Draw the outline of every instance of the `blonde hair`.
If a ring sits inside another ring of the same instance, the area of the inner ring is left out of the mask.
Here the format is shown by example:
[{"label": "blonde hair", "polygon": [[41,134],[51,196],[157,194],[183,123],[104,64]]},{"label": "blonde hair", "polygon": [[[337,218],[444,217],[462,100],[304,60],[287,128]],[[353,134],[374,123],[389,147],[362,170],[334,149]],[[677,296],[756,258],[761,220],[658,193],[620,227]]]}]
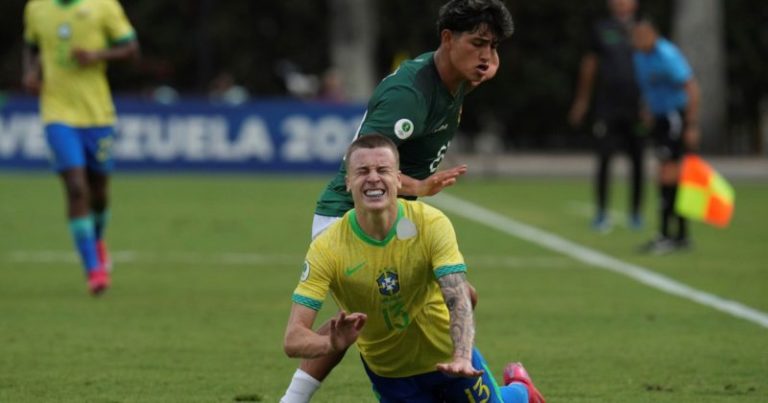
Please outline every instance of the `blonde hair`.
[{"label": "blonde hair", "polygon": [[344,158],[346,168],[348,169],[348,162],[353,152],[359,149],[389,148],[392,152],[395,158],[396,166],[399,167],[399,153],[397,147],[393,141],[384,135],[378,134],[367,134],[365,135],[361,135],[350,144]]}]

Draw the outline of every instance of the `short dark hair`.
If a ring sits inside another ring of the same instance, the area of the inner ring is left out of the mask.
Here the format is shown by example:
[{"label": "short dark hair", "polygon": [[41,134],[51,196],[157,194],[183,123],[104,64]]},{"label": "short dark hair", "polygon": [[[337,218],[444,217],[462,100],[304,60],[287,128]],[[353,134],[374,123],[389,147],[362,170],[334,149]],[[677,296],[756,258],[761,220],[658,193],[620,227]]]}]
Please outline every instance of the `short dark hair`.
[{"label": "short dark hair", "polygon": [[356,150],[361,149],[390,148],[392,151],[397,165],[399,168],[399,153],[397,147],[393,141],[384,135],[378,134],[367,134],[365,135],[361,135],[349,145],[344,158],[346,168],[348,169],[348,162],[352,153]]},{"label": "short dark hair", "polygon": [[450,0],[440,8],[437,24],[438,34],[446,29],[455,32],[475,32],[485,24],[499,41],[507,38],[512,35],[514,28],[513,20],[511,15],[504,3],[500,0]]}]

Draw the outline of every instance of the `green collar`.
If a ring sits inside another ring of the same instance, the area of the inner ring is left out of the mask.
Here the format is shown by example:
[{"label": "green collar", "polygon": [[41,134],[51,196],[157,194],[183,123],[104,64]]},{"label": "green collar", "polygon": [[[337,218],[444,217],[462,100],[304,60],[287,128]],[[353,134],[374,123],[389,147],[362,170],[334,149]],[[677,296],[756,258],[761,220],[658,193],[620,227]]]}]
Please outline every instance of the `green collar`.
[{"label": "green collar", "polygon": [[83,0],[72,0],[69,2],[65,3],[64,1],[60,0],[54,0],[55,3],[60,7],[64,8],[68,8],[77,4],[81,2]]},{"label": "green collar", "polygon": [[396,234],[397,225],[400,219],[404,214],[403,204],[398,199],[398,210],[396,219],[384,240],[377,240],[372,238],[363,231],[358,222],[355,209],[350,210],[350,223],[353,231],[361,240],[374,246],[385,246]]}]

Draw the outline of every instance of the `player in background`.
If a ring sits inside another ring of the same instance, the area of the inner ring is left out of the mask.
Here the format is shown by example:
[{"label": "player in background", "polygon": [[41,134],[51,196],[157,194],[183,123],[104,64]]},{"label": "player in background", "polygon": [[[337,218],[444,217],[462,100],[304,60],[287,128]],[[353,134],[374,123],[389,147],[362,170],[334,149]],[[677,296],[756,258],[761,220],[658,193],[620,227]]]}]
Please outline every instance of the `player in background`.
[{"label": "player in background", "polygon": [[634,72],[631,33],[637,7],[637,0],[607,0],[611,16],[596,23],[592,29],[589,50],[582,58],[575,98],[569,114],[569,122],[574,126],[578,126],[583,122],[594,88],[595,98],[595,120],[593,131],[597,155],[597,169],[594,177],[596,212],[592,225],[593,229],[600,232],[608,232],[612,225],[607,208],[609,193],[611,159],[619,147],[626,151],[630,164],[630,203],[628,226],[634,230],[642,227],[642,205],[644,181],[644,160],[645,134],[641,124],[640,95]]},{"label": "player in background", "polygon": [[[659,36],[657,30],[650,20],[644,19],[636,24],[633,30],[633,43],[637,50],[634,56],[637,78],[646,104],[653,118],[652,133],[659,162],[658,180],[659,184],[660,208],[659,233],[657,237],[643,246],[641,250],[656,254],[662,254],[690,247],[690,241],[687,220],[675,212],[675,202],[681,159],[685,152],[695,152],[698,147],[699,131],[698,126],[700,89],[691,68],[680,50],[671,42]],[[676,224],[675,232],[671,227]]]},{"label": "player in background", "polygon": [[[357,139],[349,147],[345,160],[347,167],[346,187],[353,195],[354,207],[313,241],[307,254],[301,279],[292,297],[293,303],[285,335],[284,348],[287,356],[309,358],[338,354],[355,342],[378,399],[382,402],[544,402],[521,363],[510,363],[505,371],[505,386],[499,388],[474,342],[475,328],[470,298],[466,284],[466,267],[450,221],[440,211],[421,202],[397,199],[398,190],[401,186],[397,146],[385,136],[371,134]],[[311,329],[329,291],[341,310],[332,320],[328,329],[316,332]]]},{"label": "player in background", "polygon": [[58,173],[65,188],[69,228],[86,273],[89,290],[94,296],[102,293],[110,285],[109,270],[111,264],[104,241],[105,228],[109,219],[108,198],[109,175],[113,166],[111,149],[114,133],[115,112],[106,75],[107,62],[139,58],[139,47],[135,32],[117,0],[37,0],[26,3],[24,14],[23,86],[29,91],[40,94],[40,109],[46,137],[51,153],[53,167]]},{"label": "player in background", "polygon": [[[464,95],[482,83],[494,77],[499,67],[498,43],[512,35],[513,23],[511,15],[501,0],[451,0],[440,8],[437,25],[440,41],[438,49],[402,63],[398,69],[380,82],[369,101],[365,116],[357,133],[358,137],[373,133],[384,134],[396,144],[400,155],[402,186],[398,192],[399,196],[408,199],[433,195],[456,182],[457,178],[467,172],[466,164],[438,172],[438,166],[443,159],[459,125]],[[285,403],[308,402],[312,395],[343,356],[343,351],[316,359],[306,359],[302,361],[281,401]],[[345,185],[346,169],[342,161],[339,171],[321,194],[316,207],[312,228],[313,238],[353,207],[353,200]],[[477,298],[474,289],[469,286],[474,302]]]}]

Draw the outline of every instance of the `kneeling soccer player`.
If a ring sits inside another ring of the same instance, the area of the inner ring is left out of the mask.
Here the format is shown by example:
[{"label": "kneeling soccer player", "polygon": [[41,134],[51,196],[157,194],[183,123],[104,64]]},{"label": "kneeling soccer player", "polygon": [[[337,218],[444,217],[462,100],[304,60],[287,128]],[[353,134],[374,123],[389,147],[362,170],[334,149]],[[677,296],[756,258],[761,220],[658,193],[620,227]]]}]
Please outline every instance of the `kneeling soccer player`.
[{"label": "kneeling soccer player", "polygon": [[[332,225],[310,244],[300,282],[292,296],[293,304],[285,335],[284,348],[289,357],[316,358],[345,351],[353,342],[357,345],[366,371],[380,402],[544,402],[521,363],[510,363],[505,370],[503,388],[497,385],[478,349],[474,347],[474,323],[463,258],[459,251],[453,227],[447,217],[438,210],[421,202],[396,199],[401,184],[397,146],[386,137],[372,134],[357,139],[350,145],[345,159],[347,166],[346,184],[353,197],[354,208]],[[317,314],[329,290],[341,310],[325,327],[312,331]]]}]

